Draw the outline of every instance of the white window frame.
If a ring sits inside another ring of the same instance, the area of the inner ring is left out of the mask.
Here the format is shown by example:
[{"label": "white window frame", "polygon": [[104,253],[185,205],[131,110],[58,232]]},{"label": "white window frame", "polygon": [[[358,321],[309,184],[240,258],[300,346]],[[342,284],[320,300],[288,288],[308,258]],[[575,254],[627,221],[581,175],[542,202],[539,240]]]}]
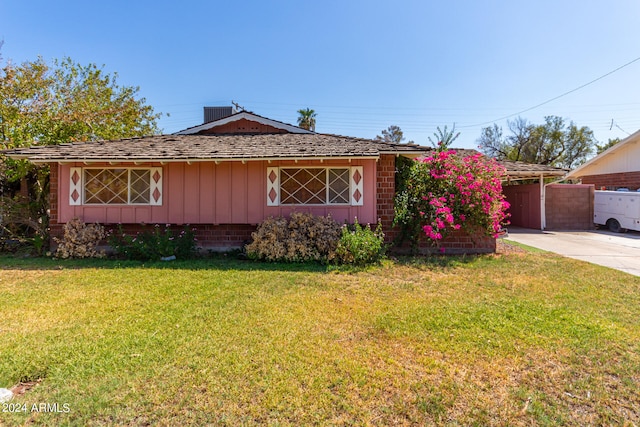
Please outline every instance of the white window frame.
[{"label": "white window frame", "polygon": [[[333,166],[321,167],[313,166],[309,167],[289,166],[283,166],[279,167],[267,167],[267,206],[359,206],[363,205],[363,183],[364,179],[362,166]],[[282,203],[282,181],[283,183],[282,169],[317,170],[325,170],[325,197],[326,203]],[[348,183],[348,201],[341,203],[330,203],[330,170],[346,170],[349,176]]]},{"label": "white window frame", "polygon": [[[75,205],[98,206],[153,206],[162,205],[162,187],[163,173],[161,167],[119,166],[111,167],[72,167],[70,173],[70,204]],[[127,203],[87,202],[86,187],[86,177],[85,172],[89,170],[96,170],[100,171],[111,170],[127,170]],[[142,202],[136,203],[131,201],[132,195],[132,171],[149,171],[149,187],[148,202]],[[73,183],[73,178],[74,172],[78,174],[81,179]],[[74,190],[81,195],[74,200],[71,196]]]}]

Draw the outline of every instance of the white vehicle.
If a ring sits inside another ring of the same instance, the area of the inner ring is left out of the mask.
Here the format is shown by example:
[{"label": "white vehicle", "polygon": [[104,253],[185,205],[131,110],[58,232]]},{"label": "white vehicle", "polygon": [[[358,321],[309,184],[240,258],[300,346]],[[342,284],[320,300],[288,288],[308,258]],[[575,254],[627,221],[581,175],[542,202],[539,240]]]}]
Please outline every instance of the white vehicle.
[{"label": "white vehicle", "polygon": [[640,192],[624,191],[595,191],[594,200],[594,223],[600,225],[606,225],[611,231],[618,232],[624,232],[628,230],[633,230],[640,231]]}]

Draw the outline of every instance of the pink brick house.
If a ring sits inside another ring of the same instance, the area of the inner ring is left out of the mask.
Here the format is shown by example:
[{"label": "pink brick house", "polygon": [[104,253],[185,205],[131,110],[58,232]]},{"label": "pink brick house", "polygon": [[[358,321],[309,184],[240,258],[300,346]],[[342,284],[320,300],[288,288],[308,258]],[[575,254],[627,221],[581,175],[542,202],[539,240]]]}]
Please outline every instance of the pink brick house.
[{"label": "pink brick house", "polygon": [[216,107],[205,109],[205,123],[174,134],[115,140],[32,147],[6,152],[10,157],[50,165],[50,227],[52,236],[61,236],[63,224],[77,216],[88,223],[99,222],[108,228],[121,224],[126,231],[134,232],[152,224],[170,224],[177,227],[189,224],[195,227],[200,246],[222,250],[241,246],[260,223],[269,216],[288,215],[294,211],[310,212],[316,215],[330,215],[339,222],[353,222],[356,216],[361,223],[376,223],[380,218],[386,231],[391,229],[395,183],[395,156],[417,157],[429,149],[411,144],[394,144],[366,139],[320,134],[244,111],[236,113]]},{"label": "pink brick house", "polygon": [[[389,243],[396,234],[392,227],[394,212],[396,157],[416,158],[431,150],[414,144],[395,144],[375,140],[317,133],[244,111],[234,113],[230,107],[205,107],[205,123],[173,134],[114,140],[31,147],[5,151],[8,156],[50,166],[50,235],[61,238],[63,225],[76,216],[87,223],[101,223],[108,229],[121,226],[125,232],[133,234],[156,224],[166,224],[180,229],[187,224],[195,228],[199,245],[205,249],[224,250],[240,247],[249,240],[257,225],[270,216],[287,216],[295,211],[331,216],[339,222],[375,223],[380,220]],[[483,253],[495,251],[495,239],[456,232],[443,242],[449,253]]]}]

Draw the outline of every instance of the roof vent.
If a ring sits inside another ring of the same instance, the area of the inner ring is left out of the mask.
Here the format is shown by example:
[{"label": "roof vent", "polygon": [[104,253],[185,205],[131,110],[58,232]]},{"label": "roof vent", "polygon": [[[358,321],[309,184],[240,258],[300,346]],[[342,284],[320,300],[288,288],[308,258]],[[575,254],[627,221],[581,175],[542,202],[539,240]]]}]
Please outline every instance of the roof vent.
[{"label": "roof vent", "polygon": [[204,123],[212,122],[230,116],[235,113],[233,107],[229,106],[221,106],[223,107],[217,106],[219,107],[204,107]]}]

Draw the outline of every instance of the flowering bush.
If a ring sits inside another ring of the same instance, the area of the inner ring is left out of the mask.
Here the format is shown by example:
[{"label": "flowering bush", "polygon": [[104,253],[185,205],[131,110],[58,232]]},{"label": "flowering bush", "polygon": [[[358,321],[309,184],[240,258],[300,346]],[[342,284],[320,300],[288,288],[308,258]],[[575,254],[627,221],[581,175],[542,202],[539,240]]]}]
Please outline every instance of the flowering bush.
[{"label": "flowering bush", "polygon": [[179,259],[187,259],[193,257],[196,253],[196,240],[194,236],[194,230],[186,226],[178,235],[174,235],[168,223],[163,230],[157,223],[151,231],[138,232],[135,236],[131,236],[124,233],[121,226],[115,233],[112,229],[108,237],[109,244],[117,254],[127,259],[142,260],[158,260],[164,257],[174,256]]},{"label": "flowering bush", "polygon": [[58,246],[54,257],[61,258],[78,258],[101,257],[105,253],[97,251],[96,248],[105,236],[104,228],[98,224],[85,224],[80,218],[74,218],[66,223],[63,228],[64,234],[62,239],[54,238]]},{"label": "flowering bush", "polygon": [[364,227],[360,225],[356,219],[352,227],[345,225],[342,228],[342,233],[335,252],[334,262],[341,264],[347,264],[364,265],[379,262],[384,255],[385,250],[384,243],[384,235],[380,221],[375,230],[372,230],[369,224]]},{"label": "flowering bush", "polygon": [[302,262],[309,261],[327,262],[333,256],[340,236],[340,227],[330,216],[326,217],[297,212],[292,214],[289,220],[282,217],[270,218],[264,221],[252,235],[253,242],[246,246],[247,255],[251,258],[272,261]]},{"label": "flowering bush", "polygon": [[487,159],[480,154],[464,157],[458,156],[454,150],[439,149],[431,156],[414,162],[406,174],[407,178],[396,197],[395,224],[401,227],[402,237],[408,238],[416,245],[419,234],[423,233],[433,242],[437,244],[450,232],[456,230],[465,230],[471,233],[481,233],[496,236],[507,217],[506,210],[509,206],[502,193],[501,178],[505,170],[492,159]]}]

